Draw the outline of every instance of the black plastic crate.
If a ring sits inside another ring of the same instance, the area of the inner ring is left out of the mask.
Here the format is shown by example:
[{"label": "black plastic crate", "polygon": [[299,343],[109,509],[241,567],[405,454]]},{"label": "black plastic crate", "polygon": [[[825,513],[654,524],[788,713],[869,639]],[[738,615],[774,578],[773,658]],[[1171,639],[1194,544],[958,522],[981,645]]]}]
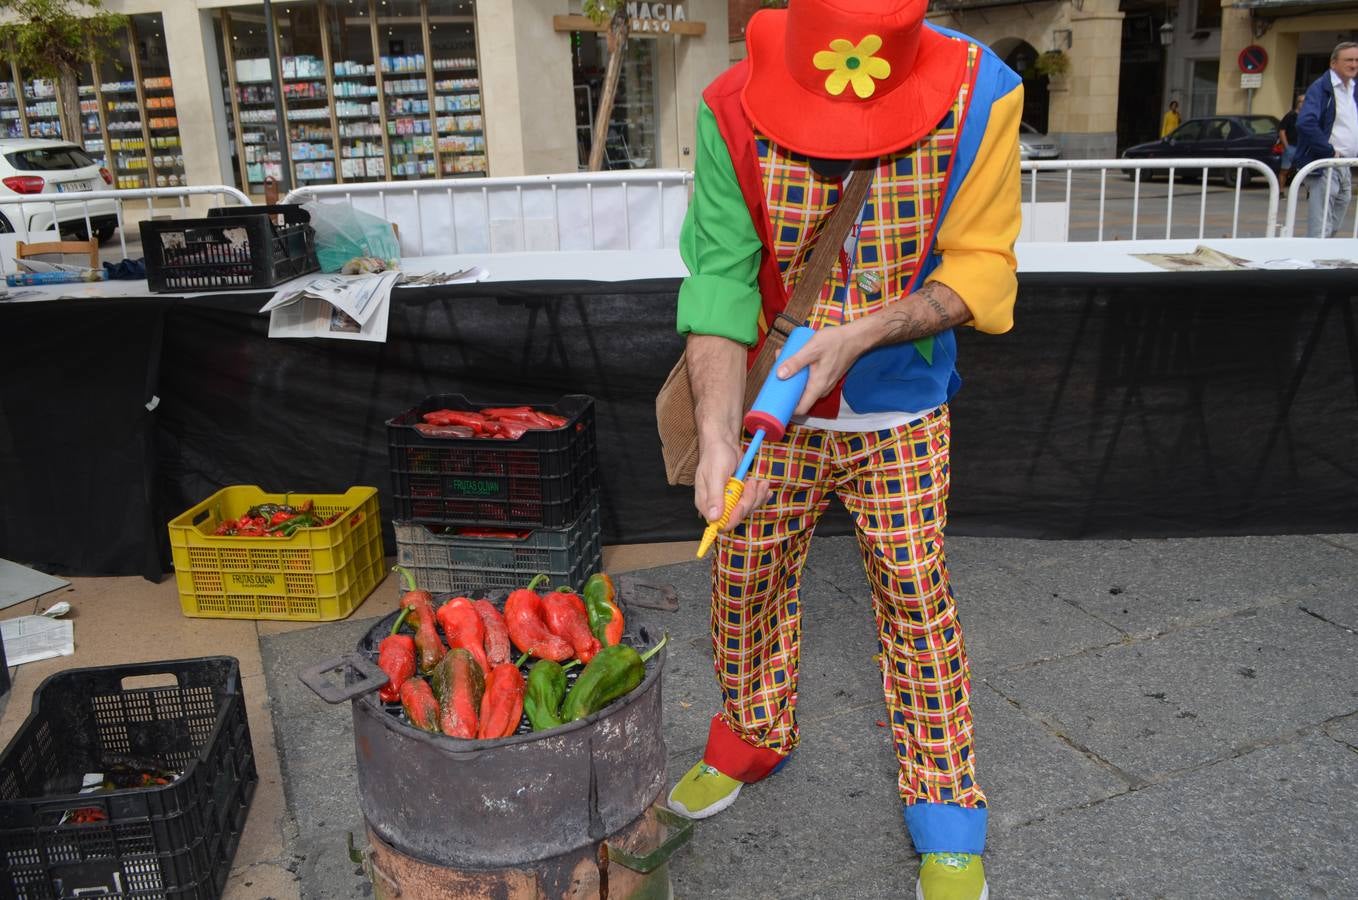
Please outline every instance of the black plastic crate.
[{"label": "black plastic crate", "polygon": [[431,397],[387,422],[395,519],[433,525],[472,525],[561,528],[572,525],[596,498],[598,478],[593,398],[582,395],[568,395],[553,404],[526,403],[567,419],[566,425],[558,429],[528,431],[516,440],[424,436],[417,429],[424,413],[440,409],[475,411],[488,407],[520,405],[524,403],[476,403],[455,394]]},{"label": "black plastic crate", "polygon": [[[51,900],[81,896],[207,900],[222,896],[257,778],[237,659],[226,657],[207,658],[69,670],[48,677],[36,688],[31,713],[0,757],[0,896],[20,900]],[[149,758],[182,773],[168,785],[80,794],[70,787],[88,773],[105,772],[112,756]]]},{"label": "black plastic crate", "polygon": [[[320,269],[315,249],[315,233],[308,213],[296,204],[222,207],[208,209],[208,218],[143,221],[139,224],[149,288],[153,292],[193,292],[226,289],[266,288]],[[283,219],[280,225],[273,221],[275,215]]]}]

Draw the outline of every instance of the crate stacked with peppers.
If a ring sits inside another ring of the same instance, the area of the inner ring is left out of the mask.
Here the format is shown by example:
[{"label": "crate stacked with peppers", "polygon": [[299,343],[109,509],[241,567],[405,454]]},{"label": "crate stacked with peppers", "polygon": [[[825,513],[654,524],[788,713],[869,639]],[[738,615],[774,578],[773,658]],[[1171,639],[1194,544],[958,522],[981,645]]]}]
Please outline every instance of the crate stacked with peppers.
[{"label": "crate stacked with peppers", "polygon": [[387,422],[398,562],[414,572],[423,586],[437,592],[466,592],[480,588],[516,588],[537,573],[547,573],[554,583],[580,585],[601,563],[597,462],[593,399],[573,394],[550,404],[480,404],[452,394],[431,397]]},{"label": "crate stacked with peppers", "polygon": [[[418,588],[407,571],[396,566],[407,584],[399,603],[401,611],[388,636],[378,644],[378,665],[389,677],[378,697],[417,729],[463,739],[498,739],[518,733],[543,731],[585,717],[632,691],[644,681],[645,662],[664,645],[664,640],[643,654],[623,641],[623,617],[611,578],[603,572],[590,576],[578,592],[564,585],[539,593],[544,575],[509,593],[501,609],[488,600],[456,596],[437,604],[432,593]],[[583,665],[570,684],[569,671]]]}]

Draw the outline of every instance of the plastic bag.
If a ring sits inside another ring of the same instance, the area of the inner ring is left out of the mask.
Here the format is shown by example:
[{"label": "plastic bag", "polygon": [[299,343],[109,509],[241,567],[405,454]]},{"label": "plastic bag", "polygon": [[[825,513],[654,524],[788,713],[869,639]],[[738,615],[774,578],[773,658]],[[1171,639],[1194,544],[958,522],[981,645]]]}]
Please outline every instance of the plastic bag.
[{"label": "plastic bag", "polygon": [[329,202],[310,201],[302,205],[309,214],[315,232],[316,250],[321,272],[339,272],[345,263],[357,257],[375,257],[388,261],[388,268],[395,268],[400,256],[400,246],[391,224],[379,217],[356,209],[348,202]]}]

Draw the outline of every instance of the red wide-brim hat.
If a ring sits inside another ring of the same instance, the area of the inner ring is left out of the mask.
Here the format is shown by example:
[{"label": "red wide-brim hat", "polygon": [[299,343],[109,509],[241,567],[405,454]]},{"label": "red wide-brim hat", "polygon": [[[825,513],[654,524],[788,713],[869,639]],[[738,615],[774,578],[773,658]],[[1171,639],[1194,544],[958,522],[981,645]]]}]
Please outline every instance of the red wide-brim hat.
[{"label": "red wide-brim hat", "polygon": [[758,130],[783,147],[808,156],[835,159],[868,158],[895,152],[915,143],[940,123],[956,100],[966,69],[967,43],[923,26],[927,0],[791,0],[788,9],[762,9],[752,17],[746,29],[750,74],[742,93],[742,106]]}]

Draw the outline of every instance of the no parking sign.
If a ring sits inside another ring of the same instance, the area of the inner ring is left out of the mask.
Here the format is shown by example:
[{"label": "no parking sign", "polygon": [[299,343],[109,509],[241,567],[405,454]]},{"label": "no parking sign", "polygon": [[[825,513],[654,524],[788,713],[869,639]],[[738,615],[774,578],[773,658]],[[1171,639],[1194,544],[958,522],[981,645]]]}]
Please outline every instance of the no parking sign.
[{"label": "no parking sign", "polygon": [[1260,45],[1249,45],[1242,49],[1238,56],[1238,66],[1241,73],[1246,74],[1260,74],[1265,70],[1268,60],[1267,52]]}]

